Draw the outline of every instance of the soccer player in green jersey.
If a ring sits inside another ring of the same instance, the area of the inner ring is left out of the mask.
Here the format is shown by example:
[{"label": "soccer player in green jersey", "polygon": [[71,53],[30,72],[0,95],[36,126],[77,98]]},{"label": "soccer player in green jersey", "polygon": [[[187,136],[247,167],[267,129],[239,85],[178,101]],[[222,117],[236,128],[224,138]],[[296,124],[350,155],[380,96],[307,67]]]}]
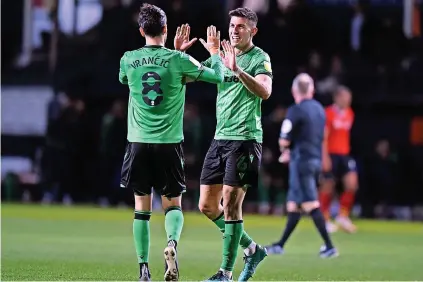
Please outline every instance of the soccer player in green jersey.
[{"label": "soccer player in green jersey", "polygon": [[[130,92],[128,110],[128,142],[121,172],[121,187],[133,189],[135,200],[135,211],[133,223],[133,234],[140,271],[140,281],[149,281],[151,277],[148,264],[150,243],[149,220],[151,215],[152,197],[152,186],[162,197],[162,205],[165,212],[165,227],[168,241],[164,253],[166,265],[164,279],[168,281],[177,281],[179,277],[178,263],[176,257],[176,250],[183,226],[184,219],[181,209],[181,194],[185,191],[184,158],[182,147],[183,135],[183,116],[185,100],[185,80],[199,80],[212,83],[221,83],[223,79],[223,71],[224,67],[219,53],[220,45],[220,33],[212,26],[208,28],[207,43],[210,47],[211,63],[210,68],[203,66],[196,60],[182,52],[168,49],[164,47],[167,36],[166,14],[159,8],[152,5],[144,4],[140,10],[138,23],[141,35],[146,38],[146,45],[138,50],[126,52],[121,59],[119,77],[120,82],[128,85]],[[189,30],[186,25],[178,29],[174,44],[181,49],[189,47],[195,40],[187,41]]]},{"label": "soccer player in green jersey", "polygon": [[[232,281],[232,273],[236,258],[238,245],[244,249],[245,257],[245,264],[238,281],[246,281],[252,277],[258,265],[267,255],[266,249],[256,244],[243,229],[242,204],[247,188],[257,188],[258,175],[261,159],[262,148],[261,101],[269,99],[272,89],[272,75],[270,58],[263,50],[253,44],[252,40],[257,32],[257,15],[248,8],[239,8],[229,13],[230,19],[229,33],[230,43],[225,40],[222,44],[224,52],[223,60],[226,67],[224,82],[218,84],[218,92],[216,109],[217,113],[217,124],[214,138],[205,158],[201,175],[201,186],[199,208],[208,218],[214,222],[223,234],[223,260],[219,271],[208,280],[211,281]],[[210,45],[204,41],[200,39],[206,49],[210,50]],[[210,66],[213,59],[209,58],[203,65]],[[220,204],[223,197],[223,205]]]}]

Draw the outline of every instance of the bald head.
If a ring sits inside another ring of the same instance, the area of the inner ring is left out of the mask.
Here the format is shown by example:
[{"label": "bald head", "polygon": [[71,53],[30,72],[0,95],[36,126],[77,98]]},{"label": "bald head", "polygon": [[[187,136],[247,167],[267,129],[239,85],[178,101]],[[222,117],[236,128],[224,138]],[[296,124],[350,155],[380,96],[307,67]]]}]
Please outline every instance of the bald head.
[{"label": "bald head", "polygon": [[294,80],[292,86],[293,95],[308,96],[312,96],[314,92],[314,82],[310,75],[306,73],[302,73],[298,75],[297,75]]}]

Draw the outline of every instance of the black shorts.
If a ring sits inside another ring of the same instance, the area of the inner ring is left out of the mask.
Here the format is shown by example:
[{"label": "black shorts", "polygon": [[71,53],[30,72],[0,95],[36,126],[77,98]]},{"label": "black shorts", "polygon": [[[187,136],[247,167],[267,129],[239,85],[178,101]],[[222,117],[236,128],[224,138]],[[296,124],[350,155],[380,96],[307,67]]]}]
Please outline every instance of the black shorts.
[{"label": "black shorts", "polygon": [[323,176],[327,179],[333,179],[331,178],[339,179],[343,178],[347,173],[357,171],[357,168],[355,160],[350,156],[348,155],[330,154],[331,161],[332,165],[332,170],[329,172],[325,172]]},{"label": "black shorts", "polygon": [[171,144],[128,143],[125,154],[121,174],[121,182],[120,186],[123,188],[129,188],[133,190],[135,195],[142,196],[151,194],[153,188],[161,195],[171,198],[180,196],[186,190],[184,166],[185,161],[182,147],[182,143]]},{"label": "black shorts", "polygon": [[257,187],[258,181],[258,175],[261,163],[262,149],[262,144],[252,140],[245,141],[231,140],[213,140],[207,153],[204,162],[201,174],[200,183],[206,185],[222,184],[234,187]]}]

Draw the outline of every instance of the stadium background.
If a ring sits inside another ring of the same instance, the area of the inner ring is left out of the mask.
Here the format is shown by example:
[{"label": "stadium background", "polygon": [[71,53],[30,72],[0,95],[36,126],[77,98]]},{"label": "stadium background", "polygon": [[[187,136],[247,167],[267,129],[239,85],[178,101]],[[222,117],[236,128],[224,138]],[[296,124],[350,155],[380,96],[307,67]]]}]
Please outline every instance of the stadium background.
[{"label": "stadium background", "polygon": [[[125,117],[127,90],[117,79],[119,59],[126,50],[139,48],[144,43],[137,29],[136,18],[139,5],[143,2],[157,4],[167,12],[169,32],[167,47],[173,48],[173,37],[178,25],[188,22],[191,26],[191,36],[204,38],[206,27],[213,23],[227,38],[228,10],[243,5],[253,8],[259,15],[259,32],[253,42],[270,54],[274,76],[272,97],[263,103],[264,153],[260,187],[248,191],[245,211],[249,213],[274,214],[278,216],[251,217],[251,233],[265,242],[276,239],[282,227],[283,202],[286,191],[286,168],[277,163],[278,152],[277,139],[286,108],[293,102],[290,92],[290,85],[297,72],[306,71],[316,80],[317,99],[327,106],[331,101],[331,93],[337,85],[344,84],[351,88],[356,119],[352,132],[352,153],[358,162],[360,185],[354,213],[357,217],[422,221],[423,217],[423,82],[422,1],[402,0],[339,1],[297,0],[288,9],[284,0],[158,0],[154,1],[84,0],[2,0],[2,50],[1,139],[3,275],[6,280],[56,279],[115,279],[113,270],[104,268],[109,258],[124,275],[117,278],[122,280],[133,279],[131,265],[134,261],[130,235],[125,236],[125,247],[97,236],[94,228],[118,238],[118,228],[130,228],[132,202],[131,191],[119,189],[119,173],[126,137]],[[357,277],[357,268],[348,272],[350,260],[335,263],[342,271],[331,276],[318,276],[319,279],[421,279],[423,275],[417,264],[423,254],[421,226],[360,220],[358,237],[335,237],[336,241],[347,251],[355,253],[355,263],[360,263],[360,255],[367,254],[368,267]],[[197,211],[199,176],[203,158],[214,133],[216,88],[212,85],[196,83],[188,86],[184,128],[188,191],[184,197],[184,209]],[[299,239],[294,239],[291,261],[291,280],[305,279],[316,280],[315,273],[325,272],[329,267],[307,259],[314,266],[305,272],[296,264],[305,259],[298,254],[314,253],[313,229],[306,223],[299,232]],[[188,214],[184,237],[199,244],[188,247],[185,254],[195,267],[195,249],[216,251],[220,247],[217,233],[205,240],[215,240],[206,247],[201,247],[198,237],[205,234],[204,227],[212,229],[204,217]],[[65,209],[56,207],[47,210],[39,205],[56,202],[66,205],[83,204],[94,206],[128,206],[127,213],[114,209],[100,210],[83,207]],[[57,238],[72,244],[71,256],[70,269],[61,264],[61,254],[53,249],[63,247]],[[188,52],[200,61],[208,56],[201,44],[195,44]],[[267,270],[271,275],[260,280],[277,280],[278,263],[271,261]],[[81,258],[86,244],[93,244],[98,248],[90,252],[90,259]],[[160,215],[153,230],[158,237],[162,236]],[[101,269],[101,274],[84,272],[88,266]],[[397,267],[386,269],[392,266],[388,256],[396,256]],[[21,271],[20,263],[29,263],[30,271]],[[202,279],[194,272],[184,278]],[[121,254],[123,261],[117,261],[112,252]],[[35,203],[26,206],[6,202]],[[380,260],[376,272],[372,260]],[[110,248],[106,256],[102,252],[106,245]],[[112,219],[116,229],[105,223]],[[295,246],[295,242],[306,242],[305,246]],[[33,255],[19,255],[29,249]],[[207,268],[207,259],[199,268]]]}]

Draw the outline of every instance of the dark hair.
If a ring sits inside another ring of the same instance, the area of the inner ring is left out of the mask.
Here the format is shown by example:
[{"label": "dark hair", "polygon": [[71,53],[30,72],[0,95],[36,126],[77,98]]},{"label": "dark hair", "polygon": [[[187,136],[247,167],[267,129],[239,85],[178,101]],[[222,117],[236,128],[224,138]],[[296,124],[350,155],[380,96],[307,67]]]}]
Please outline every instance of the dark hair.
[{"label": "dark hair", "polygon": [[351,93],[350,87],[349,89],[347,86],[341,85],[337,87],[336,88],[333,94],[334,97],[338,96],[338,94],[344,91]]},{"label": "dark hair", "polygon": [[252,22],[255,26],[258,22],[258,18],[255,12],[248,8],[244,7],[240,8],[238,8],[229,12],[229,16],[232,17],[238,17],[245,18]]},{"label": "dark hair", "polygon": [[153,37],[155,37],[163,34],[163,29],[167,22],[167,18],[165,12],[157,6],[149,4],[143,4],[140,9],[138,21],[139,26],[143,29],[146,35]]}]

